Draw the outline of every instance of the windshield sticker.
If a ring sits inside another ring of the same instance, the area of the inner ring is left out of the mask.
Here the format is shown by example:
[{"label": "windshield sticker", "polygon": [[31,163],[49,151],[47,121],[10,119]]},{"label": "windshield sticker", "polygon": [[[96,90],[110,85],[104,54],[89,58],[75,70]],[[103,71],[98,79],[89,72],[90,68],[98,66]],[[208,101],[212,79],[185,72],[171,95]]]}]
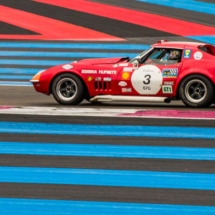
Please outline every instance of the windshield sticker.
[{"label": "windshield sticker", "polygon": [[113,75],[117,73],[117,71],[113,70],[99,70],[98,73],[101,74],[106,74]]},{"label": "windshield sticker", "polygon": [[127,85],[127,83],[125,81],[121,81],[117,84],[122,87],[128,86]]},{"label": "windshield sticker", "polygon": [[130,64],[126,63],[122,63],[118,64],[118,66],[128,66]]},{"label": "windshield sticker", "polygon": [[97,74],[97,70],[81,70],[81,73],[84,74]]},{"label": "windshield sticker", "polygon": [[166,78],[176,78],[178,75],[178,68],[166,68],[162,70],[162,76]]},{"label": "windshield sticker", "polygon": [[124,80],[128,80],[130,76],[130,73],[126,72],[122,73],[122,79]]},{"label": "windshield sticker", "polygon": [[123,93],[132,92],[132,89],[130,88],[122,88],[122,91]]},{"label": "windshield sticker", "polygon": [[172,94],[173,92],[172,86],[171,85],[167,86],[169,85],[163,85],[162,88],[162,92],[165,94]]},{"label": "windshield sticker", "polygon": [[73,66],[69,64],[65,64],[67,65],[63,65],[62,68],[66,70],[71,70],[69,69],[73,68]]},{"label": "windshield sticker", "polygon": [[167,85],[174,85],[174,81],[164,81],[164,83],[162,84]]},{"label": "windshield sticker", "polygon": [[133,70],[133,68],[131,67],[125,67],[123,70],[123,72],[132,72]]},{"label": "windshield sticker", "polygon": [[103,79],[101,77],[97,77],[96,76],[95,81],[101,81]]},{"label": "windshield sticker", "polygon": [[87,76],[87,81],[90,82],[94,79],[92,78],[94,77],[90,76],[88,78]]},{"label": "windshield sticker", "polygon": [[112,79],[110,77],[106,77],[102,79],[105,81],[110,82]]},{"label": "windshield sticker", "polygon": [[184,51],[184,58],[188,58],[186,59],[190,58],[192,51],[193,50],[187,49],[185,50]]},{"label": "windshield sticker", "polygon": [[194,54],[194,58],[195,60],[199,60],[202,59],[203,55],[201,52],[195,52]]}]

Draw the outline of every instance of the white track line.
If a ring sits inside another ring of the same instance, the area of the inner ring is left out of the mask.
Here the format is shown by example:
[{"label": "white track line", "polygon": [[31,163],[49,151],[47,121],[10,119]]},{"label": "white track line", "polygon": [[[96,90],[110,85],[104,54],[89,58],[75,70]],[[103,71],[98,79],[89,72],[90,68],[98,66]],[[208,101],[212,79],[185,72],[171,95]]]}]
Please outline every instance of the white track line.
[{"label": "white track line", "polygon": [[0,114],[18,114],[37,115],[48,115],[67,116],[100,116],[115,117],[119,115],[119,114],[128,113],[133,113],[138,110],[134,109],[128,109],[130,110],[122,109],[113,109],[93,108],[66,108],[46,107],[26,107],[22,106],[24,107],[9,107],[3,108],[5,107],[0,108]]},{"label": "white track line", "polygon": [[[170,119],[180,119],[203,120],[215,120],[215,111],[207,111],[185,110],[166,110],[162,109],[158,110],[142,109],[120,109],[98,108],[82,108],[76,107],[78,108],[69,107],[65,108],[47,107],[29,107],[25,106],[17,107],[4,106],[0,106],[0,114],[9,114],[32,115],[36,115],[59,116],[82,116],[105,117],[113,117],[136,118],[147,118]],[[161,115],[166,112],[170,113],[167,115]]]}]

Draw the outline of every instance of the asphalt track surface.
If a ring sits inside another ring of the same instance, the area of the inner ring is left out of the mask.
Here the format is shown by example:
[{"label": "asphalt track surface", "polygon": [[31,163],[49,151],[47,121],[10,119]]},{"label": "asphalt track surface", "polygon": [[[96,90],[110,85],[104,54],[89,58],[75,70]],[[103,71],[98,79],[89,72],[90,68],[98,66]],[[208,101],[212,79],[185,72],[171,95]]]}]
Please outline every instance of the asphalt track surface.
[{"label": "asphalt track surface", "polygon": [[[135,146],[168,147],[177,151],[178,147],[185,148],[191,151],[197,149],[204,154],[206,149],[211,150],[215,149],[214,139],[170,138],[165,138],[165,135],[158,138],[150,137],[119,136],[79,135],[65,135],[19,132],[12,129],[13,125],[17,123],[38,123],[46,123],[48,127],[53,124],[66,125],[94,125],[105,126],[109,125],[142,126],[153,126],[166,127],[169,134],[173,126],[210,128],[215,128],[214,120],[205,120],[165,119],[123,118],[99,117],[40,116],[0,114],[0,121],[9,125],[9,132],[0,132],[0,142],[6,145],[10,141],[15,149],[17,143],[33,143],[35,148],[40,144],[51,144],[56,143],[64,145],[81,144],[100,146]],[[215,206],[215,189],[195,189],[189,188],[165,187],[142,187],[99,185],[55,184],[28,182],[14,182],[10,180],[4,181],[1,173],[0,178],[0,197],[12,202],[12,198],[19,199],[60,200],[96,202],[128,203],[124,208],[128,207],[129,203],[152,204],[159,204],[161,208],[165,205],[190,206]],[[158,183],[162,175],[168,173],[179,174],[182,181],[182,175],[186,173],[195,178],[195,173],[199,173],[200,178],[208,174],[215,174],[215,161],[211,159],[202,159],[165,158],[138,158],[90,156],[59,156],[55,155],[49,156],[42,154],[3,153],[0,146],[0,171],[5,171],[1,167],[10,168],[49,168],[54,171],[54,168],[61,169],[82,169],[128,171],[146,171],[158,173],[157,179]],[[130,41],[150,44],[152,40],[168,37],[173,39],[185,40],[182,37],[151,29],[141,28],[135,25],[129,25],[109,19],[99,18],[91,14],[85,14],[73,11],[77,25],[87,26],[119,37],[123,36]],[[0,106],[28,106],[61,107],[52,97],[36,93],[32,87],[0,86]],[[122,0],[100,0],[99,2],[136,9],[159,14],[165,14],[170,17],[196,22],[201,24],[214,26],[214,16],[206,13],[203,17],[197,12],[166,8],[166,7],[142,3],[132,0],[128,1]],[[85,101],[76,108],[119,108],[125,109],[136,108],[174,110],[172,109],[189,110],[180,102],[173,102],[169,104],[113,104],[93,105]],[[33,8],[28,0],[22,0],[22,4],[12,0],[0,1],[0,4],[17,8],[42,15],[49,11],[49,17],[53,16],[54,12],[61,13],[59,8],[47,5],[41,9]],[[35,35],[32,31],[16,27],[2,22],[0,25],[4,30],[3,34],[22,34]],[[69,22],[69,11],[65,8],[63,15],[59,19]],[[183,212],[179,213],[180,209],[172,212],[172,214],[193,214],[189,208]],[[215,214],[215,212],[207,213],[207,209],[197,213],[200,209],[191,209],[198,214]],[[8,214],[1,205],[5,204],[0,198],[0,214]],[[215,111],[214,105],[207,109],[200,109],[199,114],[206,110]],[[104,29],[100,24],[107,21],[109,27]],[[206,185],[208,182],[201,181],[200,185]],[[98,22],[97,26],[93,23],[96,18]],[[162,149],[158,149],[161,155],[164,153]],[[6,209],[12,210],[7,204]],[[152,33],[157,38],[151,38]],[[50,208],[50,214],[55,214]],[[132,32],[126,31],[133,28]],[[135,214],[128,211],[127,214]],[[188,178],[187,184],[191,183]],[[150,205],[153,211],[154,206]],[[63,212],[65,207],[61,207]],[[115,181],[119,180],[116,176]],[[210,155],[214,153],[212,150]]]},{"label": "asphalt track surface", "polygon": [[[0,86],[0,94],[1,100],[0,105],[19,106],[34,106],[55,107],[62,107],[62,105],[58,104],[54,99],[52,95],[48,96],[43,94],[40,94],[35,91],[33,87],[22,87],[12,86],[14,87],[8,86]],[[138,103],[133,104],[125,103],[104,103],[100,105],[95,105],[86,101],[84,101],[79,105],[74,107],[80,108],[78,107],[100,107],[113,108],[117,106],[120,107],[124,108],[141,107],[167,107],[171,108],[173,107],[177,108],[178,107],[185,108],[185,107],[182,102],[178,101],[173,101],[172,104],[158,103],[160,104]],[[212,109],[213,111],[213,108],[209,108]]]}]

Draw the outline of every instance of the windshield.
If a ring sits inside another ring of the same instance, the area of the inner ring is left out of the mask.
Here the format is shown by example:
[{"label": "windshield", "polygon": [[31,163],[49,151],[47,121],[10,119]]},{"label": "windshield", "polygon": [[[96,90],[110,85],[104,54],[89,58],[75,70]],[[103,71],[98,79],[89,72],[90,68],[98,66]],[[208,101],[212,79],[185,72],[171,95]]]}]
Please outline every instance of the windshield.
[{"label": "windshield", "polygon": [[142,58],[145,54],[151,50],[152,50],[152,47],[148,48],[150,49],[145,50],[138,55],[134,58],[129,61],[131,63],[135,61],[137,59],[138,59]]}]

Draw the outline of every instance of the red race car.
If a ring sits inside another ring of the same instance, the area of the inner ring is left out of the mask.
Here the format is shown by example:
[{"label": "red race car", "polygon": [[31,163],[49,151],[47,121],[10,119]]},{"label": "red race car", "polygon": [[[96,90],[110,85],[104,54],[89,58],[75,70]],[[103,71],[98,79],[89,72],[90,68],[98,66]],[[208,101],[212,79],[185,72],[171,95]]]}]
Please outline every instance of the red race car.
[{"label": "red race car", "polygon": [[207,107],[215,102],[215,47],[209,44],[186,42],[168,42],[164,40],[152,45],[150,49],[146,50],[133,59],[125,58],[117,58],[87,59],[69,64],[55,66],[44,71],[41,71],[34,76],[31,81],[36,91],[49,95],[52,94],[58,103],[65,105],[76,105],[80,103],[85,99],[91,102],[107,102],[116,101],[139,102],[165,102],[169,103],[172,100],[182,100],[185,105],[191,107]]}]

